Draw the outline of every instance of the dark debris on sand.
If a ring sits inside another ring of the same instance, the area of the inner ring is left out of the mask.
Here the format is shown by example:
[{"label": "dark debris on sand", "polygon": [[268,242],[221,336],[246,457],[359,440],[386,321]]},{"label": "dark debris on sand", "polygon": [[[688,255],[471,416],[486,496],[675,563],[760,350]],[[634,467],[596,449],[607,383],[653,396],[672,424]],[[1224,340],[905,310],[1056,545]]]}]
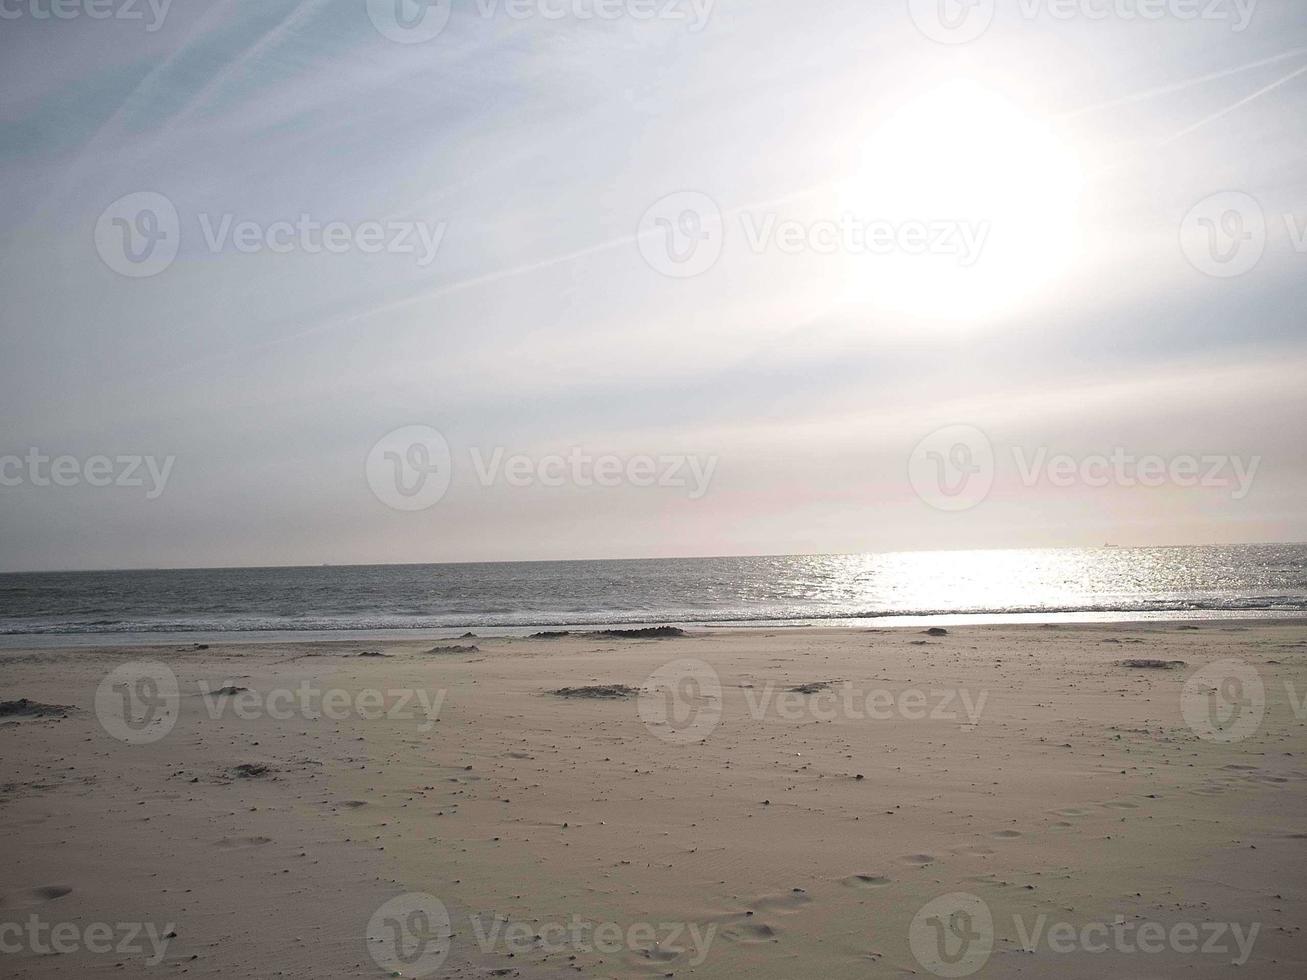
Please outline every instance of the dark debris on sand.
[{"label": "dark debris on sand", "polygon": [[659,639],[685,637],[685,630],[675,627],[661,626],[655,627],[626,630],[619,629],[599,631],[596,635],[613,638],[634,639]]},{"label": "dark debris on sand", "polygon": [[1136,669],[1170,670],[1186,667],[1186,662],[1181,660],[1173,660],[1169,661],[1157,659],[1127,659],[1119,662],[1120,666]]},{"label": "dark debris on sand", "polygon": [[528,638],[533,639],[539,639],[548,640],[559,639],[570,635],[570,631],[546,631],[533,634]]},{"label": "dark debris on sand", "polygon": [[790,692],[808,695],[820,693],[829,689],[838,682],[836,681],[821,681],[802,684],[789,689]]},{"label": "dark debris on sand", "polygon": [[479,648],[475,645],[448,645],[444,646],[436,646],[427,651],[428,654],[462,654],[479,652]]},{"label": "dark debris on sand", "polygon": [[568,698],[615,699],[623,699],[633,697],[639,694],[639,689],[614,683],[614,685],[597,685],[582,687],[566,687],[549,692],[556,696]]},{"label": "dark debris on sand", "polygon": [[0,718],[14,718],[27,717],[31,718],[52,717],[66,717],[68,713],[76,709],[71,706],[46,704],[24,698],[16,700],[0,702]]},{"label": "dark debris on sand", "polygon": [[260,764],[251,764],[247,763],[236,766],[232,771],[237,778],[258,778],[266,775],[271,771],[268,766]]}]

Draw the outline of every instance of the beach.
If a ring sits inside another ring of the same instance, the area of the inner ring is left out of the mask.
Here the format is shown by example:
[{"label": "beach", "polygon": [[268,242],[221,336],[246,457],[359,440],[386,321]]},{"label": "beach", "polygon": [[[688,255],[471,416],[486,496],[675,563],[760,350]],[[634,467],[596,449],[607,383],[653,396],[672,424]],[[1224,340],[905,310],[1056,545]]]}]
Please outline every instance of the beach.
[{"label": "beach", "polygon": [[535,977],[1228,977],[1301,977],[1307,967],[1307,711],[1307,621],[1220,621],[886,629],[693,629],[678,637],[584,633],[531,637],[446,636],[404,640],[197,644],[0,651],[4,698],[0,954],[6,976]]}]

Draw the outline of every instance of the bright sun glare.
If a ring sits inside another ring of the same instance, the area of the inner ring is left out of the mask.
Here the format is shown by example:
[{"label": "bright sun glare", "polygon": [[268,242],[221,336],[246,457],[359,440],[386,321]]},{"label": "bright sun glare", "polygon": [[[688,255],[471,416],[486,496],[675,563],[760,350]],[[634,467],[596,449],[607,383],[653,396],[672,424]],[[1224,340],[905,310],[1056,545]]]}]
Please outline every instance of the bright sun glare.
[{"label": "bright sun glare", "polygon": [[859,219],[902,230],[927,225],[927,237],[901,238],[909,244],[860,257],[851,276],[848,300],[854,304],[926,319],[969,321],[1018,310],[1051,284],[1071,260],[1077,238],[1081,169],[1074,150],[1046,123],[1033,117],[1000,95],[968,80],[947,83],[885,118],[867,140],[856,173],[841,186],[842,208]]}]

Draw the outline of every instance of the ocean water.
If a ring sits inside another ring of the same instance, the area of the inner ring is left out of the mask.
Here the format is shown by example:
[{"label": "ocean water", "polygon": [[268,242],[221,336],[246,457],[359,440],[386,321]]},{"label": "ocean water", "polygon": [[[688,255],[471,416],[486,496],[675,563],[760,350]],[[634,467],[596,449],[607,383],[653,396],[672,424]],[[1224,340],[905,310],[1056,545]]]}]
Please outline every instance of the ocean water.
[{"label": "ocean water", "polygon": [[924,618],[945,621],[1046,618],[1116,619],[1307,614],[1307,544],[1205,547],[1066,549],[562,562],[0,574],[0,635],[8,647],[38,638],[89,636],[115,642],[164,634],[357,633],[456,629],[517,631],[548,627],[653,624],[799,624],[858,625],[908,623]]}]

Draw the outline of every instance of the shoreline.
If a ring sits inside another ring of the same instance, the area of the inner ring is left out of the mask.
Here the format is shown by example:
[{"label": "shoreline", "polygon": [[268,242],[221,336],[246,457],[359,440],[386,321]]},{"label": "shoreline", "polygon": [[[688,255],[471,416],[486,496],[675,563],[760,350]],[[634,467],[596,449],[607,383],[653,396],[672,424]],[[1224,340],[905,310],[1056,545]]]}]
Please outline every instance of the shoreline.
[{"label": "shoreline", "polygon": [[267,630],[96,632],[0,633],[0,651],[83,649],[109,649],[121,647],[163,647],[181,644],[229,645],[352,642],[415,642],[456,640],[469,631],[485,638],[524,639],[537,632],[560,631],[581,635],[614,629],[635,629],[666,625],[700,633],[717,631],[736,633],[759,630],[826,631],[907,630],[931,627],[984,626],[1036,627],[1043,626],[1100,626],[1140,624],[1307,624],[1307,611],[1268,611],[1252,616],[1252,610],[1187,610],[1178,611],[946,614],[919,616],[892,615],[861,618],[705,621],[700,619],[676,619],[573,623],[544,623],[508,626],[463,625],[414,628]]}]

